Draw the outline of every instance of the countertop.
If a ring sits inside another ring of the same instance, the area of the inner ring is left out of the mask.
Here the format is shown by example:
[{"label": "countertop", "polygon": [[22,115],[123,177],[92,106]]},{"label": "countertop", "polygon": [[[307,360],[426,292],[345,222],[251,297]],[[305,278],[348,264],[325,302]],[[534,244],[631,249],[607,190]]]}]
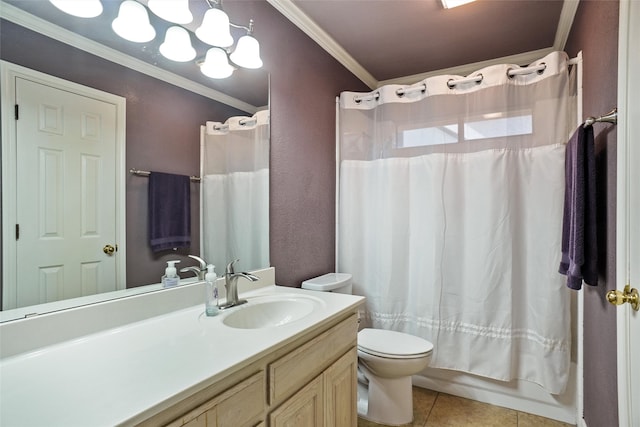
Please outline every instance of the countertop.
[{"label": "countertop", "polygon": [[235,329],[221,323],[225,316],[243,306],[228,310],[215,317],[204,317],[204,304],[190,307],[40,348],[5,358],[0,361],[0,423],[3,427],[24,426],[108,426],[132,424],[154,414],[242,368],[266,354],[300,337],[343,313],[352,310],[364,301],[363,297],[332,293],[325,293],[272,285],[241,294],[242,298],[250,299],[266,295],[300,294],[317,298],[321,308],[294,322],[265,329]]}]

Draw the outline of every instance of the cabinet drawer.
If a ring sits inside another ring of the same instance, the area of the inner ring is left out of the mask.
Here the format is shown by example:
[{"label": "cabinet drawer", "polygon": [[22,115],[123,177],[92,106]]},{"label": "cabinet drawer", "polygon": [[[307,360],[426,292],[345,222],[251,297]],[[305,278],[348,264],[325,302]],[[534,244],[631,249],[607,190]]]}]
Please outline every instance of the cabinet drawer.
[{"label": "cabinet drawer", "polygon": [[337,325],[304,344],[287,355],[270,364],[268,369],[269,375],[269,401],[271,405],[288,397],[310,381],[346,352],[346,350],[355,345],[357,334],[357,316],[354,314]]}]

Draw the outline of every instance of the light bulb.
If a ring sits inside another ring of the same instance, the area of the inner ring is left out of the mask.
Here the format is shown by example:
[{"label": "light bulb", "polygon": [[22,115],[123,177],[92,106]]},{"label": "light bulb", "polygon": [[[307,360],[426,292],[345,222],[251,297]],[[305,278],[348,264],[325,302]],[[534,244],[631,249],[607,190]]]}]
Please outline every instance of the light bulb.
[{"label": "light bulb", "polygon": [[187,24],[193,21],[193,16],[189,8],[188,3],[189,0],[148,0],[148,8],[157,16],[169,22],[180,24]]},{"label": "light bulb", "polygon": [[149,17],[146,8],[138,2],[131,0],[125,0],[120,6],[117,18],[113,21],[112,26],[113,30],[121,37],[129,41],[141,43],[150,41],[155,38],[155,29],[149,24]]},{"label": "light bulb", "polygon": [[213,8],[206,11],[201,26],[197,28],[195,34],[203,42],[213,46],[224,47],[222,48],[230,47],[234,41],[230,33],[229,24],[229,19],[226,13],[220,9]]},{"label": "light bulb", "polygon": [[66,13],[77,17],[88,18],[99,16],[103,11],[102,3],[98,0],[48,0],[57,8]]},{"label": "light bulb", "polygon": [[167,29],[164,42],[160,45],[159,50],[162,55],[167,58],[174,61],[183,62],[189,61],[195,58],[196,52],[194,48],[192,47],[190,37],[188,33],[183,27],[173,26]]}]

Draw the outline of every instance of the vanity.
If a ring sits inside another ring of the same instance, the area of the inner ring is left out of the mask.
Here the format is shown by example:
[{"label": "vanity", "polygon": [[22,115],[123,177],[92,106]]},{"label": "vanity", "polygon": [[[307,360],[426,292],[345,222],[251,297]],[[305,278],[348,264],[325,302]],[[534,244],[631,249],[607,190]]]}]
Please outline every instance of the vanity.
[{"label": "vanity", "polygon": [[[221,312],[216,318],[204,316],[203,285],[199,283],[55,313],[41,315],[0,325],[2,359],[0,363],[0,426],[58,425],[99,426],[104,425],[177,426],[355,426],[357,422],[356,404],[357,392],[357,309],[364,301],[363,297],[274,286],[273,268],[259,271],[260,281],[240,284],[241,297],[250,302]],[[39,337],[28,342],[19,342],[27,331]]]}]

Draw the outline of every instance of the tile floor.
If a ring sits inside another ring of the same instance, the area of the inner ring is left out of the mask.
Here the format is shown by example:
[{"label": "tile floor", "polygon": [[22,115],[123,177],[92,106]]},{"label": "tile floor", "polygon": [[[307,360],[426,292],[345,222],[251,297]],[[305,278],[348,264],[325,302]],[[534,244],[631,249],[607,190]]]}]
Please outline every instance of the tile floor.
[{"label": "tile floor", "polygon": [[[412,424],[407,424],[406,427],[466,427],[470,426],[487,427],[568,427],[568,424],[538,416],[471,400],[421,388],[413,387],[414,409],[414,420]],[[380,427],[381,425],[359,418],[357,427]]]}]

